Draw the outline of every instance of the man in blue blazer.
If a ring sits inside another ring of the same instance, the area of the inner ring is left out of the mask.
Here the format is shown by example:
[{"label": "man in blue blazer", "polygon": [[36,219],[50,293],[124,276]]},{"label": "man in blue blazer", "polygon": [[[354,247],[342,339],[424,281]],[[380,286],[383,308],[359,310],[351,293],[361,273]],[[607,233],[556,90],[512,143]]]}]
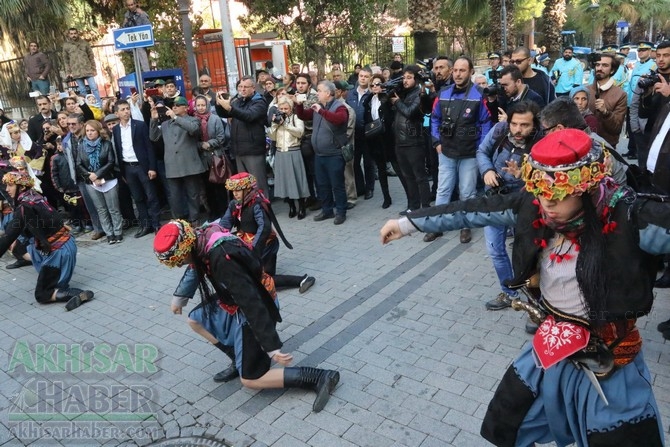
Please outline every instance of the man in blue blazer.
[{"label": "man in blue blazer", "polygon": [[160,208],[153,179],[157,177],[155,154],[149,138],[148,128],[145,123],[131,118],[130,104],[125,100],[121,100],[116,103],[116,113],[121,123],[113,128],[113,139],[122,178],[126,181],[138,212],[140,228],[134,238],[139,238],[158,230],[159,226]]}]

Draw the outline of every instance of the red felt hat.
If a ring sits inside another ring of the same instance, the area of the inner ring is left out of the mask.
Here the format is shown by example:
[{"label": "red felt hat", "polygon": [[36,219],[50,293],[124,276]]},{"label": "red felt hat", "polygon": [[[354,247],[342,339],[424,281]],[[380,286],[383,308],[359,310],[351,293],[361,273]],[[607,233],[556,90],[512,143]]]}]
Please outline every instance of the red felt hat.
[{"label": "red felt hat", "polygon": [[539,164],[548,167],[562,168],[561,170],[574,168],[578,165],[587,164],[585,159],[592,149],[593,143],[589,135],[581,130],[575,129],[565,129],[559,131],[553,132],[542,139],[532,147],[531,154],[532,160]]},{"label": "red felt hat", "polygon": [[171,224],[167,224],[162,226],[156,234],[154,241],[154,251],[157,253],[164,253],[168,251],[175,246],[179,238],[180,234],[180,230],[179,226]]}]

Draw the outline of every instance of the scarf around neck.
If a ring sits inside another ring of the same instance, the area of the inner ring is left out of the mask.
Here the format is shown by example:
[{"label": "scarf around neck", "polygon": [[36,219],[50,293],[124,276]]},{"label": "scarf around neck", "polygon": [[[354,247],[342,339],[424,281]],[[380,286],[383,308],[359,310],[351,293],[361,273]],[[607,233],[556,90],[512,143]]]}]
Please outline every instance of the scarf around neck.
[{"label": "scarf around neck", "polygon": [[200,121],[201,137],[201,141],[205,142],[209,141],[208,128],[208,122],[211,115],[211,111],[204,114],[201,114],[196,111],[194,115]]},{"label": "scarf around neck", "polygon": [[89,160],[89,169],[92,171],[97,171],[100,167],[100,162],[99,158],[101,146],[101,137],[94,140],[90,140],[87,138],[83,139],[84,148],[88,156]]}]

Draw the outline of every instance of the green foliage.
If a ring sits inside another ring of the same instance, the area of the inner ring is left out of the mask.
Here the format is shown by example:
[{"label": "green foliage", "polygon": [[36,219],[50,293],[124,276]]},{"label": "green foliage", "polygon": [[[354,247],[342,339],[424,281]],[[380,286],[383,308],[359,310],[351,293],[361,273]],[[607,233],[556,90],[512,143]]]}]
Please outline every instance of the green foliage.
[{"label": "green foliage", "polygon": [[291,51],[293,60],[306,61],[315,61],[322,70],[326,65],[329,42],[324,39],[328,36],[346,36],[347,43],[364,41],[377,32],[377,21],[385,7],[385,3],[372,0],[363,0],[352,2],[348,0],[332,0],[327,2],[320,0],[243,0],[243,4],[248,8],[251,18],[242,21],[246,26],[255,25],[256,29],[246,29],[250,32],[270,29],[278,32],[283,36],[292,40],[294,44]]}]

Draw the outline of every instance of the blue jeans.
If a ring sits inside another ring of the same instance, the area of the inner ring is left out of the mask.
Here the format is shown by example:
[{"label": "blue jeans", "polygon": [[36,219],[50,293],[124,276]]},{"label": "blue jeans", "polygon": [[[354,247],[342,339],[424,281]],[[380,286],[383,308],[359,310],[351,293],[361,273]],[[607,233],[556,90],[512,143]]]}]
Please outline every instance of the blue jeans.
[{"label": "blue jeans", "polygon": [[484,233],[487,251],[490,256],[500,284],[502,291],[511,296],[517,296],[518,293],[506,287],[502,282],[514,278],[512,265],[506,249],[506,239],[507,227],[503,226],[485,226]]},{"label": "blue jeans", "polygon": [[77,84],[79,91],[79,95],[86,95],[86,85],[84,81],[87,82],[91,92],[95,97],[97,101],[97,106],[101,108],[101,99],[97,84],[94,76],[83,78],[76,78],[75,80]]},{"label": "blue jeans", "polygon": [[322,202],[322,212],[326,215],[333,215],[333,208],[338,215],[346,216],[347,202],[346,192],[344,178],[344,172],[345,164],[344,159],[341,155],[329,156],[323,156],[315,155],[315,172],[319,198]]},{"label": "blue jeans", "polygon": [[449,204],[456,182],[458,178],[459,184],[460,200],[466,200],[475,197],[476,193],[478,170],[476,158],[454,159],[439,153],[438,185],[435,205]]},{"label": "blue jeans", "polygon": [[40,91],[43,95],[47,95],[49,94],[50,86],[50,81],[47,79],[37,79],[31,81],[31,87],[32,91]]}]

